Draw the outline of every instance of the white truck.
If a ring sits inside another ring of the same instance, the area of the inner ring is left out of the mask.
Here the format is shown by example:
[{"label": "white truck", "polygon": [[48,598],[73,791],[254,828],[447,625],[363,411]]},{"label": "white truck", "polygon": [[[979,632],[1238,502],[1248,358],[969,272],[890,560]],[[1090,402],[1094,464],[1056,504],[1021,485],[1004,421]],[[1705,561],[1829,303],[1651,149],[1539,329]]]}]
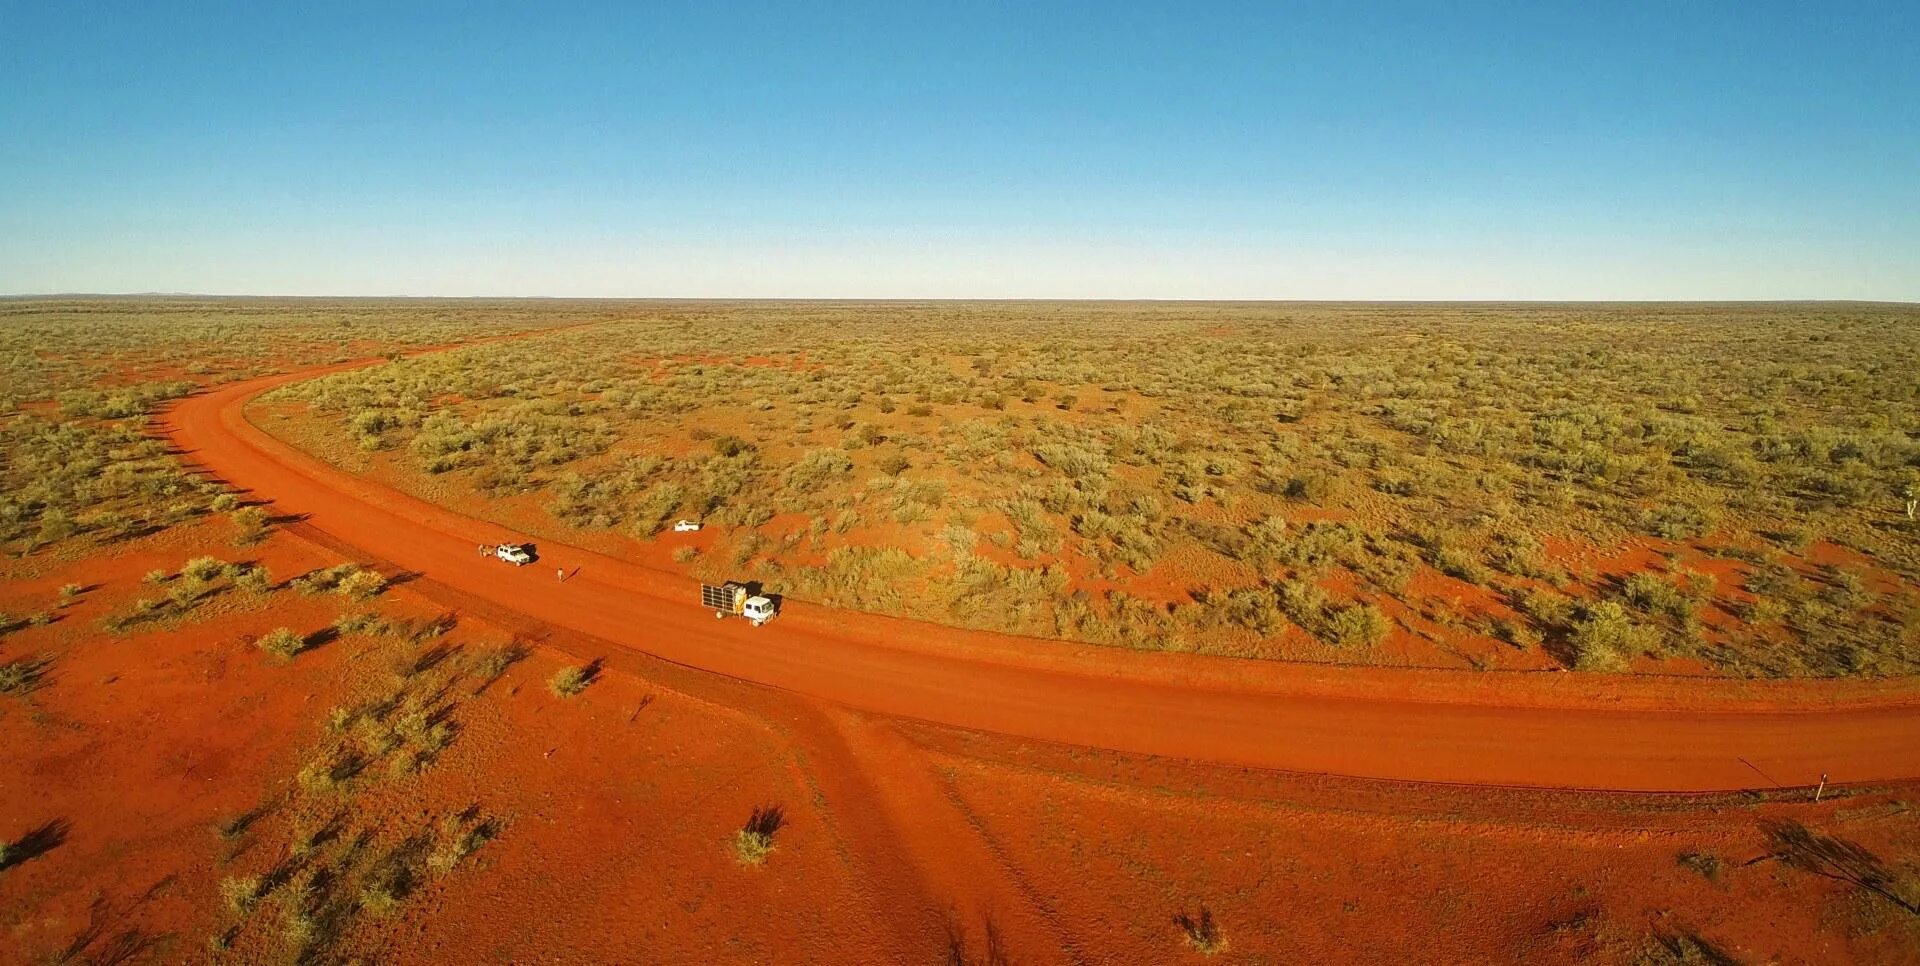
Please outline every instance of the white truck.
[{"label": "white truck", "polygon": [[520,544],[499,544],[493,548],[493,554],[499,560],[515,566],[523,566],[532,562],[534,558],[530,550],[530,545]]},{"label": "white truck", "polygon": [[755,628],[778,616],[778,604],[775,599],[758,593],[758,587],[735,581],[730,581],[721,585],[701,585],[701,600],[703,605],[714,609],[716,618],[724,618],[731,615],[743,617]]}]

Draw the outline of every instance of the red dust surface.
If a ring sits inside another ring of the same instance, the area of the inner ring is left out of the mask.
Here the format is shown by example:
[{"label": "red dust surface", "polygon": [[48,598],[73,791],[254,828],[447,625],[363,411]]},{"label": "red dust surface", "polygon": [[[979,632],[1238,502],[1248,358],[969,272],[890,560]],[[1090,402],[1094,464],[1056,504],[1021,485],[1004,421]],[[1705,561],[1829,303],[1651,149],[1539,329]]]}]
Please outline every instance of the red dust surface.
[{"label": "red dust surface", "polygon": [[[518,535],[355,477],[280,442],[247,422],[242,407],[252,395],[300,376],[287,374],[224,387],[182,402],[169,416],[169,431],[190,458],[369,556],[555,626],[628,646],[656,657],[866,711],[1036,739],[1238,765],[1400,780],[1603,789],[1695,791],[1747,788],[1756,767],[1784,785],[1811,785],[1825,772],[1859,783],[1920,776],[1920,704],[1900,682],[1713,682],[1558,674],[1467,674],[1391,668],[1304,668],[1276,663],[1116,651],[1015,638],[791,603],[779,624],[765,630],[719,621],[690,605],[695,588],[683,578],[583,549],[546,543],[540,567],[511,572],[475,555],[476,544],[518,539]],[[554,566],[574,574],[562,585],[550,579]]]},{"label": "red dust surface", "polygon": [[[1308,666],[1064,645],[791,604],[779,621],[757,631],[699,610],[683,577],[587,549],[543,544],[541,565],[517,570],[479,558],[475,544],[518,536],[319,463],[246,423],[241,405],[287,375],[220,389],[181,403],[167,423],[189,458],[297,517],[261,546],[235,553],[218,523],[148,538],[121,555],[8,572],[0,609],[30,614],[68,581],[92,587],[57,622],[0,638],[0,658],[45,654],[49,677],[33,692],[0,698],[0,839],[51,826],[59,841],[0,872],[0,962],[262,962],[287,958],[264,937],[215,953],[206,940],[228,927],[220,880],[269,868],[288,847],[290,817],[272,809],[236,837],[215,835],[214,824],[288,795],[333,706],[388,672],[381,646],[350,636],[278,663],[250,643],[274,625],[314,631],[348,608],[340,599],[276,592],[260,607],[224,597],[177,627],[105,636],[97,621],[141,595],[140,575],[206,552],[260,559],[282,578],[348,559],[398,579],[376,606],[393,617],[458,616],[448,639],[464,649],[518,639],[535,652],[454,708],[455,741],[418,775],[369,781],[341,802],[364,826],[398,828],[472,805],[501,820],[498,836],[386,915],[360,914],[319,959],[402,963],[639,962],[1634,962],[1680,948],[1745,961],[1920,962],[1920,926],[1905,902],[1920,838],[1912,812],[1920,717],[1903,682],[1747,682]],[[1804,825],[1891,887],[1889,899],[1817,871],[1780,844]],[[765,865],[741,866],[732,839],[749,811],[771,804],[786,815]],[[575,698],[554,697],[544,684],[561,665],[600,661],[601,677]],[[1206,911],[1220,927],[1217,956],[1202,955],[1174,920]],[[1816,804],[1807,788],[1825,771],[1834,779]]]}]

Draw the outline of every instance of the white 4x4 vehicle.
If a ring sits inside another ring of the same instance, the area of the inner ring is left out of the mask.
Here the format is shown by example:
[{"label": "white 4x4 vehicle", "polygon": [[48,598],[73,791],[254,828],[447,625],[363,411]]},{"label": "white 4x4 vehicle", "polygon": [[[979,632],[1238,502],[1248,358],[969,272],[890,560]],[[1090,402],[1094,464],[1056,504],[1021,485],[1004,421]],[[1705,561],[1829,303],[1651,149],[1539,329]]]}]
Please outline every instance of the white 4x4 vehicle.
[{"label": "white 4x4 vehicle", "polygon": [[777,611],[771,599],[764,596],[752,596],[745,601],[740,612],[742,616],[748,620],[752,626],[759,627],[776,616]]},{"label": "white 4x4 vehicle", "polygon": [[690,520],[683,519],[678,521],[674,524],[672,529],[676,532],[694,532],[702,529],[702,524],[698,522]]},{"label": "white 4x4 vehicle", "polygon": [[517,566],[522,566],[532,562],[533,558],[525,545],[509,544],[502,544],[495,547],[494,554],[498,560]]}]

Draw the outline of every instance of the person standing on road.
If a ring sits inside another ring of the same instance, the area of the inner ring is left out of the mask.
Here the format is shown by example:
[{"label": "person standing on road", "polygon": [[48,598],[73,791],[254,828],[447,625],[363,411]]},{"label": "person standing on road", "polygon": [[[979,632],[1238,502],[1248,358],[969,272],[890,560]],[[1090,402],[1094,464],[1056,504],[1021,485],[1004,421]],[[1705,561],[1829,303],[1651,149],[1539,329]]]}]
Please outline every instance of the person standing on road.
[{"label": "person standing on road", "polygon": [[556,578],[558,582],[564,582],[566,578],[566,572],[564,568],[558,568],[556,571]]}]

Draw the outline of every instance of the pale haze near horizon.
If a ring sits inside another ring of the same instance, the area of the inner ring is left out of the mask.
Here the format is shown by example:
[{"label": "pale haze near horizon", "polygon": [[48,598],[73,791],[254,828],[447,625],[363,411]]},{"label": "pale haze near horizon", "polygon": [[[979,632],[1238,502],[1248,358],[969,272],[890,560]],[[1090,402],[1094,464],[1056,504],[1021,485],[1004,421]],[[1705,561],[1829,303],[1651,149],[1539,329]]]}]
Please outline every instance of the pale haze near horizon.
[{"label": "pale haze near horizon", "polygon": [[0,293],[185,292],[228,294],[661,297],[1417,299],[1920,299],[1920,77],[1906,48],[1920,26],[1912,4],[1704,4],[1555,12],[1533,5],[1439,13],[1416,7],[1120,5],[1012,9],[861,7],[693,12],[632,6],[383,8],[309,14],[209,5],[81,18],[68,10],[15,8],[6,17],[25,39],[0,100]]}]

